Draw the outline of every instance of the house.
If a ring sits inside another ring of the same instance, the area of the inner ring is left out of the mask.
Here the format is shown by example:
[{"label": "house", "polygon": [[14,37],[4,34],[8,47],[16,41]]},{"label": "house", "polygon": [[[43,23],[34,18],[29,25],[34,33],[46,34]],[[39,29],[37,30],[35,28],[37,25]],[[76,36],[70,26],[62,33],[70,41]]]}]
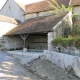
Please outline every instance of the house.
[{"label": "house", "polygon": [[[51,9],[47,1],[45,0],[43,0],[43,1],[30,4],[26,5],[25,19],[26,20],[32,18],[34,18],[40,16],[47,16],[52,15],[50,11],[54,9],[52,7]],[[69,1],[71,0],[56,0],[59,5],[63,4],[67,7],[69,5]],[[50,0],[50,1],[51,1],[52,0]]]},{"label": "house", "polygon": [[78,13],[76,14],[80,15],[80,10],[79,12],[80,6],[80,0],[76,0],[75,2],[75,0],[71,0],[71,3],[69,4],[73,5],[73,11],[72,9],[73,14]]},{"label": "house", "polygon": [[[23,38],[24,42],[27,42],[23,44],[27,46],[23,46],[28,48],[31,49],[36,49],[40,50],[49,49],[48,47],[50,46],[50,40],[52,38],[53,32],[54,30],[54,35],[53,37],[57,36],[61,36],[63,33],[62,34],[63,30],[64,25],[66,27],[70,27],[72,26],[71,17],[71,13],[69,13],[67,14],[54,15],[48,16],[42,17],[44,16],[33,18],[34,19],[29,19],[22,23],[17,27],[13,29],[6,34],[4,35],[9,36],[17,36],[15,35],[23,37],[22,40]],[[27,40],[26,38],[27,35]],[[25,37],[25,41],[24,39]],[[50,37],[51,35],[51,38]]]},{"label": "house", "polygon": [[19,46],[21,45],[22,48],[22,44],[20,44],[21,43],[21,41],[20,42],[19,44],[18,42],[20,41],[17,41],[20,39],[16,36],[14,37],[13,35],[12,37],[2,36],[14,28],[19,24],[19,20],[18,22],[16,19],[8,17],[1,15],[0,16],[0,50],[4,50],[5,49],[6,50],[7,48],[7,50],[11,48],[11,49],[15,48],[13,49],[17,48],[17,45],[19,45],[18,47],[19,49]]},{"label": "house", "polygon": [[1,6],[0,11],[0,15],[8,16],[9,17],[14,18],[22,22],[24,22],[24,15],[25,11],[21,8],[22,7],[17,4],[19,3],[16,3],[16,0],[5,0],[4,4]]}]

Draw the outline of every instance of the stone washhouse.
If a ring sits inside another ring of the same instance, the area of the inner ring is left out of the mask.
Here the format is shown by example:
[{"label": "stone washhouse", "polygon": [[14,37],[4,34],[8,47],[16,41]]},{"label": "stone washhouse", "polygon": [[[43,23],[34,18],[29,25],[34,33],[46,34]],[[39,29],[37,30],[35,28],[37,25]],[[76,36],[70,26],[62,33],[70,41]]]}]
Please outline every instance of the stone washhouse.
[{"label": "stone washhouse", "polygon": [[[11,10],[8,5],[9,3],[13,4],[13,3],[18,7],[16,12],[18,12],[15,14],[20,13],[20,15],[18,15],[18,17],[14,14],[14,16],[12,16],[13,14],[11,14],[10,18],[11,17],[12,17],[16,19],[22,23],[17,24],[19,25],[15,27],[15,28],[11,30],[6,32],[4,36],[2,35],[4,38],[6,45],[7,43],[7,47],[6,48],[5,43],[4,46],[5,46],[4,50],[20,49],[24,48],[38,50],[43,50],[41,51],[48,49],[48,50],[52,50],[53,48],[51,44],[52,38],[55,38],[57,36],[62,36],[64,31],[63,32],[63,28],[68,27],[73,27],[71,26],[75,23],[79,23],[79,14],[80,14],[78,9],[80,8],[80,4],[78,4],[79,0],[76,1],[76,4],[74,0],[57,0],[57,1],[59,5],[64,4],[67,8],[70,5],[74,5],[72,10],[73,11],[68,13],[64,12],[66,13],[60,13],[62,14],[55,12],[54,16],[52,13],[49,12],[53,9],[51,8],[50,8],[48,3],[45,1],[38,2],[30,4],[24,5],[23,5],[16,0],[12,0],[12,3],[11,1],[7,1],[7,2],[2,9],[0,13],[1,14],[5,15],[5,11],[4,10],[7,5],[9,7],[6,9],[10,9],[10,12],[9,10],[8,14],[12,13],[13,13],[14,9],[15,8],[11,5],[9,6],[13,8]],[[72,20],[72,13],[78,13],[77,18],[77,19],[73,24]],[[8,40],[6,38],[7,36]],[[6,16],[8,16],[7,14]]]}]

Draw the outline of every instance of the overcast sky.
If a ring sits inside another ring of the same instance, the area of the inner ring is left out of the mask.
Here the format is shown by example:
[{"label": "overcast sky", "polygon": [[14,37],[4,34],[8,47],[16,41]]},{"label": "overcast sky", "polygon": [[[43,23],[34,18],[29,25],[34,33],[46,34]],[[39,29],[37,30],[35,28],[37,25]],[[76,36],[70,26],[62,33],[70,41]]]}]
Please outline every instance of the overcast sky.
[{"label": "overcast sky", "polygon": [[[25,5],[28,4],[30,4],[35,2],[44,1],[42,0],[17,0],[20,2]],[[1,9],[6,2],[8,0],[1,0],[0,5],[0,11]]]},{"label": "overcast sky", "polygon": [[17,0],[24,4],[28,4],[36,2],[42,1],[44,0]]},{"label": "overcast sky", "polygon": [[0,3],[0,9],[1,9],[7,0],[2,0]]}]

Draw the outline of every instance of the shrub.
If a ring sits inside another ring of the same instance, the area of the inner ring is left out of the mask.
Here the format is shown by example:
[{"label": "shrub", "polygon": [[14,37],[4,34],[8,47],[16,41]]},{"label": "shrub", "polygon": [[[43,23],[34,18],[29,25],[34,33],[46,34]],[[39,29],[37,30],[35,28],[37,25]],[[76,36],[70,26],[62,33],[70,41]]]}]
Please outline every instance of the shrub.
[{"label": "shrub", "polygon": [[55,46],[62,45],[60,46],[65,47],[70,46],[68,47],[73,46],[74,46],[78,49],[80,49],[80,36],[76,37],[67,37],[69,38],[58,37],[52,40],[52,44]]},{"label": "shrub", "polygon": [[78,25],[74,26],[73,26],[72,30],[71,34],[72,32],[72,36],[80,35],[80,26],[76,26]]},{"label": "shrub", "polygon": [[64,30],[64,37],[68,37],[71,33],[71,29],[68,25],[68,27],[65,27]]}]

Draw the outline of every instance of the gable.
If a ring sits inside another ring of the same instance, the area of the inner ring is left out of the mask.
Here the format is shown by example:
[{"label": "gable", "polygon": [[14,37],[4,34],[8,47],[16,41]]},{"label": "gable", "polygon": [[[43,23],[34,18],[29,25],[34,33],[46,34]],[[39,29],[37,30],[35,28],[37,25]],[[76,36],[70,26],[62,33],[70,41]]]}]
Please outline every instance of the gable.
[{"label": "gable", "polygon": [[14,0],[21,9],[25,11],[25,5],[18,0]]},{"label": "gable", "polygon": [[24,22],[24,18],[23,14],[24,16],[24,11],[18,6],[14,0],[8,0],[0,11],[0,14],[6,16],[14,18],[21,21],[22,22]]}]

